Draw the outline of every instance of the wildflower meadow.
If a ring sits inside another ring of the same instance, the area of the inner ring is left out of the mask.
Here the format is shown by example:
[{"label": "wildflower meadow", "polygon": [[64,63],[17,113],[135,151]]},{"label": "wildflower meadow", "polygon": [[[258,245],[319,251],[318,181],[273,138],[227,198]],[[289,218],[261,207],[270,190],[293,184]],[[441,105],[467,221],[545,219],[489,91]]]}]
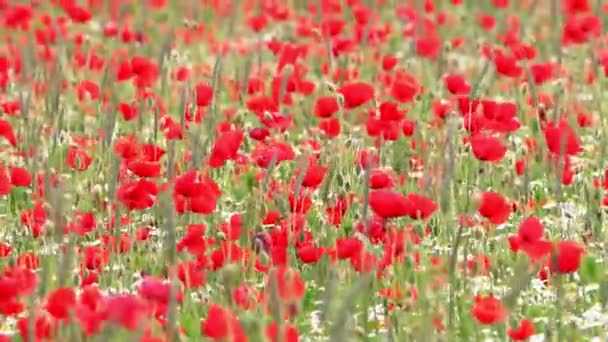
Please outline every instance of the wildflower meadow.
[{"label": "wildflower meadow", "polygon": [[608,341],[608,30],[608,1],[597,0],[0,0],[0,342],[167,341],[269,342],[346,341]]}]

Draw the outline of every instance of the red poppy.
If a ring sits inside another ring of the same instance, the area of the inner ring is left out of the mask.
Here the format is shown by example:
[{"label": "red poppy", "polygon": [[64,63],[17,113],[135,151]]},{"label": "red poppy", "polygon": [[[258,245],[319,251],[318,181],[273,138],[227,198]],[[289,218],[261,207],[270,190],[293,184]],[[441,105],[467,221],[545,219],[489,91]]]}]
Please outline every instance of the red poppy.
[{"label": "red poppy", "polygon": [[202,267],[198,263],[194,262],[183,262],[177,265],[177,274],[178,278],[187,289],[198,288],[204,285],[206,279],[205,274],[202,270]]},{"label": "red poppy", "polygon": [[209,160],[209,167],[216,168],[223,166],[227,160],[235,160],[239,149],[244,139],[244,132],[241,130],[230,130],[225,132],[224,132],[216,139],[212,148]]},{"label": "red poppy", "polygon": [[5,196],[10,194],[11,192],[12,185],[10,176],[6,169],[3,165],[0,165],[0,196]]},{"label": "red poppy", "polygon": [[575,155],[582,151],[579,139],[574,130],[567,122],[562,120],[556,125],[552,122],[544,129],[544,134],[548,149],[552,152],[559,155],[563,153],[569,155]]},{"label": "red poppy", "polygon": [[341,126],[339,118],[331,117],[327,119],[320,120],[318,126],[321,131],[329,138],[334,138],[340,135],[341,131]]},{"label": "red poppy", "polygon": [[127,167],[129,170],[139,177],[150,178],[161,177],[161,164],[157,162],[153,162],[144,160],[133,160],[127,163]]},{"label": "red poppy", "polygon": [[370,84],[362,82],[355,82],[343,85],[338,91],[343,96],[344,102],[344,107],[347,109],[352,109],[360,106],[372,100],[374,96],[374,88]]},{"label": "red poppy", "polygon": [[205,107],[209,105],[211,103],[213,95],[213,91],[212,87],[207,84],[201,82],[196,85],[195,88],[196,101],[196,105],[200,107]]},{"label": "red poppy", "polygon": [[522,319],[519,324],[518,328],[508,328],[507,333],[512,340],[519,341],[527,340],[530,337],[535,333],[535,329],[533,323],[527,319]]},{"label": "red poppy", "polygon": [[159,188],[155,182],[141,179],[137,181],[126,183],[120,186],[116,195],[119,201],[130,210],[143,210],[152,207],[156,202],[156,197],[159,192]]},{"label": "red poppy", "polygon": [[201,330],[204,336],[215,341],[221,341],[228,340],[234,342],[246,342],[248,339],[246,334],[240,322],[235,314],[231,310],[212,303],[209,307],[207,314],[207,318],[201,322]]},{"label": "red poppy", "polygon": [[383,218],[392,218],[410,215],[410,214],[414,212],[414,205],[411,200],[402,194],[391,190],[383,189],[372,191],[369,196],[369,204],[374,213]]},{"label": "red poppy", "polygon": [[565,240],[557,242],[555,247],[554,254],[555,252],[556,263],[552,265],[552,270],[556,271],[560,273],[571,273],[575,272],[580,268],[581,258],[585,251],[584,247],[580,244],[574,241]]},{"label": "red poppy", "polygon": [[423,195],[418,194],[414,193],[407,194],[407,198],[411,203],[411,210],[409,214],[410,218],[414,219],[418,219],[425,220],[432,216],[434,212],[438,209],[438,205],[430,198]]},{"label": "red poppy", "polygon": [[486,296],[478,295],[475,298],[475,302],[471,310],[474,317],[479,323],[486,325],[490,325],[502,322],[507,317],[508,313],[507,309],[503,306],[500,300],[495,297],[491,295]]},{"label": "red poppy", "polygon": [[104,314],[109,321],[119,325],[131,331],[134,331],[140,327],[145,316],[146,306],[145,302],[136,295],[128,294],[120,294],[111,296],[105,299]]},{"label": "red poppy", "polygon": [[[306,168],[306,172],[302,181],[302,187],[315,188],[319,186],[323,180],[324,177],[328,170],[328,168],[319,164],[315,158],[311,158],[309,161],[308,167]],[[301,170],[296,170],[297,173],[301,172]]]},{"label": "red poppy", "polygon": [[445,85],[449,92],[455,95],[468,95],[471,90],[471,86],[466,80],[462,74],[450,74],[445,77],[444,80]]},{"label": "red poppy", "polygon": [[412,102],[421,89],[420,85],[414,76],[404,73],[398,73],[396,76],[390,89],[390,93],[393,98],[397,101],[401,103],[407,103]]},{"label": "red poppy", "polygon": [[232,290],[232,298],[235,303],[240,309],[245,310],[249,310],[253,309],[256,305],[259,294],[256,290],[243,284],[236,288]]},{"label": "red poppy", "polygon": [[46,310],[55,318],[61,320],[67,320],[70,316],[70,311],[75,308],[76,300],[76,295],[73,289],[69,288],[59,288],[54,290],[49,294],[47,299]]},{"label": "red poppy", "polygon": [[488,219],[491,223],[496,224],[501,224],[505,222],[510,215],[512,210],[512,206],[506,201],[502,195],[496,192],[489,191],[491,192],[484,192],[481,196],[480,204],[478,208],[480,215]]},{"label": "red poppy", "polygon": [[275,322],[270,323],[265,330],[266,337],[272,342],[276,342],[280,341],[287,342],[299,342],[299,333],[296,327],[290,324],[285,324],[285,323],[280,326]]},{"label": "red poppy", "polygon": [[[268,276],[267,283],[268,284],[274,279],[278,294],[281,300],[286,303],[291,303],[298,302],[303,297],[306,290],[305,283],[297,271],[286,266],[282,266],[278,268]],[[267,284],[267,289],[269,288]]]},{"label": "red poppy", "polygon": [[322,258],[325,253],[325,249],[320,247],[316,247],[312,244],[308,244],[298,248],[297,253],[298,258],[304,263],[309,264],[316,263]]},{"label": "red poppy", "polygon": [[26,168],[18,167],[10,167],[10,180],[12,185],[18,187],[29,187],[32,182],[32,176]]},{"label": "red poppy", "polygon": [[389,188],[393,187],[395,183],[394,179],[390,176],[388,172],[378,169],[376,169],[371,171],[369,184],[371,189],[378,189]]},{"label": "red poppy", "polygon": [[471,138],[470,141],[473,153],[478,160],[482,161],[497,162],[503,159],[507,149],[502,140],[496,137],[492,136],[486,136],[482,134],[477,134]]},{"label": "red poppy", "polygon": [[339,110],[339,104],[337,98],[334,96],[324,96],[316,99],[314,106],[313,113],[316,117],[323,118],[328,118],[330,117]]},{"label": "red poppy", "polygon": [[87,170],[90,165],[92,161],[92,157],[85,151],[81,149],[74,147],[68,147],[66,161],[69,166],[74,169],[78,171],[83,171]]},{"label": "red poppy", "polygon": [[22,339],[22,340],[26,341],[30,340],[30,332],[34,332],[34,337],[31,337],[31,340],[38,341],[51,340],[56,332],[57,327],[56,322],[51,319],[48,315],[37,315],[31,319],[34,321],[33,331],[30,327],[30,319],[27,317],[20,318],[17,322],[17,328]]},{"label": "red poppy", "polygon": [[185,250],[194,255],[200,255],[204,253],[206,249],[206,242],[204,237],[207,227],[203,224],[188,224],[186,232],[181,240],[177,243],[176,247],[179,252]]},{"label": "red poppy", "polygon": [[353,236],[352,238],[340,238],[336,239],[336,257],[339,259],[349,259],[354,255],[358,255],[362,250],[364,246],[362,240]]}]

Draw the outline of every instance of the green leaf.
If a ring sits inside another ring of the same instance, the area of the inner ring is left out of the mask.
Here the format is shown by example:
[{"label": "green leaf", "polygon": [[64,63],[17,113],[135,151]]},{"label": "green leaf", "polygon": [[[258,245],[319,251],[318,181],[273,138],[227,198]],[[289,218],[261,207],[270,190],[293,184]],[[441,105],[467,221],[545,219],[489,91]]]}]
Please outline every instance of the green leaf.
[{"label": "green leaf", "polygon": [[593,256],[584,256],[581,263],[580,272],[581,278],[583,282],[588,284],[593,283],[597,283],[601,280],[603,273],[602,267]]}]

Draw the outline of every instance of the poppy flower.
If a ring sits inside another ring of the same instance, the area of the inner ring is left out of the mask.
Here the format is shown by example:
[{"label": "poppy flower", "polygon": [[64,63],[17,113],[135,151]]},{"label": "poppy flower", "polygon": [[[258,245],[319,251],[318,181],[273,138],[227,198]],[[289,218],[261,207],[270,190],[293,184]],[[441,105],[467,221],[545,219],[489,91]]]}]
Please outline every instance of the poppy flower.
[{"label": "poppy flower", "polygon": [[256,16],[251,16],[247,19],[247,23],[252,30],[257,33],[262,31],[266,26],[268,22],[268,17],[263,12]]},{"label": "poppy flower", "polygon": [[13,146],[17,146],[17,137],[15,137],[15,132],[13,131],[13,127],[10,122],[4,119],[0,119],[0,137],[2,137],[7,140],[6,141]]},{"label": "poppy flower", "polygon": [[325,135],[326,136],[331,139],[336,137],[340,135],[341,130],[341,126],[339,118],[331,117],[327,119],[320,120],[318,126],[319,128]]},{"label": "poppy flower", "polygon": [[388,172],[378,169],[376,169],[371,171],[369,183],[371,189],[378,189],[389,188],[393,187],[395,183],[394,179],[390,176]]},{"label": "poppy flower", "polygon": [[69,288],[60,288],[53,290],[48,296],[47,300],[46,309],[54,318],[62,320],[66,320],[69,318],[71,309],[74,309],[76,302],[76,295],[73,289]]},{"label": "poppy flower", "polygon": [[257,304],[257,300],[260,294],[256,290],[243,284],[238,287],[232,290],[232,298],[234,302],[240,309],[245,310],[249,310],[253,309]]},{"label": "poppy flower", "polygon": [[413,75],[403,73],[399,73],[395,78],[390,89],[390,95],[397,101],[401,103],[408,103],[413,101],[416,96],[420,91],[420,86],[418,82]]},{"label": "poppy flower", "polygon": [[265,127],[253,127],[249,132],[249,137],[254,140],[259,141],[264,141],[270,135],[270,131]]},{"label": "poppy flower", "polygon": [[196,105],[200,107],[205,107],[209,105],[211,103],[213,95],[213,91],[212,87],[205,83],[200,82],[202,83],[198,83],[195,87]]},{"label": "poppy flower", "polygon": [[543,238],[544,234],[544,227],[542,223],[535,217],[528,217],[523,220],[518,229],[518,236],[525,242],[533,242]]},{"label": "poppy flower", "polygon": [[32,177],[30,173],[26,168],[20,167],[10,167],[10,180],[12,185],[18,187],[29,187],[32,182]]},{"label": "poppy flower", "polygon": [[362,249],[359,253],[353,254],[350,258],[350,262],[353,269],[360,273],[366,273],[371,272],[375,269],[378,264],[378,257],[371,253],[367,252]]},{"label": "poppy flower", "polygon": [[9,277],[2,275],[4,276],[0,276],[0,301],[4,302],[5,301],[16,299],[20,293],[19,284],[19,280],[13,277]]},{"label": "poppy flower", "polygon": [[405,117],[406,111],[400,110],[398,103],[390,101],[386,101],[381,103],[379,107],[380,117],[380,121],[402,121]]},{"label": "poppy flower", "polygon": [[145,302],[136,295],[128,294],[118,294],[106,298],[104,307],[105,307],[104,315],[109,321],[119,325],[130,331],[134,331],[139,327],[140,327],[145,317],[146,307]]},{"label": "poppy flower", "polygon": [[451,74],[444,77],[444,82],[446,87],[451,94],[458,95],[465,95],[469,94],[471,90],[471,86],[466,80],[462,74]]},{"label": "poppy flower", "polygon": [[154,162],[142,160],[135,160],[128,162],[127,167],[129,170],[139,177],[146,178],[153,178],[161,176],[161,164],[157,162]]},{"label": "poppy flower", "polygon": [[512,78],[519,77],[523,72],[523,67],[519,66],[518,61],[514,55],[509,52],[505,52],[501,50],[495,50],[493,57],[495,67],[498,74],[507,77]]},{"label": "poppy flower", "polygon": [[81,149],[74,147],[69,147],[67,151],[66,163],[73,169],[80,171],[86,171],[92,162],[92,157],[85,151]]},{"label": "poppy flower", "polygon": [[374,96],[374,88],[370,84],[363,82],[354,82],[343,85],[338,91],[343,96],[344,102],[344,107],[347,109],[352,109],[360,106],[372,100]]},{"label": "poppy flower", "polygon": [[269,275],[267,279],[267,285],[273,280],[276,281],[276,287],[278,291],[279,298],[286,303],[291,303],[298,302],[303,297],[306,290],[305,283],[297,271],[286,266],[281,266]]},{"label": "poppy flower", "polygon": [[355,237],[350,238],[340,238],[336,239],[336,256],[339,259],[350,259],[354,255],[358,255],[363,249],[363,241]]},{"label": "poppy flower", "polygon": [[209,160],[209,166],[213,168],[218,168],[224,165],[226,161],[236,159],[238,151],[244,139],[244,132],[241,130],[230,130],[224,133],[217,137],[212,148]]},{"label": "poppy flower", "polygon": [[297,249],[297,255],[300,260],[304,263],[309,264],[315,263],[321,259],[325,253],[325,248],[316,247],[312,244],[308,244]]},{"label": "poppy flower", "polygon": [[382,69],[385,71],[389,71],[393,69],[397,64],[398,63],[398,59],[396,56],[392,55],[386,55],[382,57]]},{"label": "poppy flower", "polygon": [[438,205],[430,198],[423,195],[418,194],[414,193],[407,194],[407,198],[411,203],[411,210],[409,214],[410,218],[415,219],[425,220],[432,216],[434,212],[438,209]]},{"label": "poppy flower", "polygon": [[521,158],[521,159],[516,160],[515,165],[515,170],[517,175],[519,176],[523,175],[526,169],[526,163],[525,159]]},{"label": "poppy flower", "polygon": [[440,52],[441,46],[441,39],[437,33],[432,33],[416,39],[415,44],[416,53],[420,56],[433,60],[438,58]]},{"label": "poppy flower", "polygon": [[369,195],[369,205],[375,214],[383,218],[392,218],[410,215],[413,211],[414,205],[410,199],[398,192],[385,189],[372,191]]},{"label": "poppy flower", "polygon": [[0,165],[0,196],[2,196],[9,195],[12,187],[10,175],[4,166]]},{"label": "poppy flower", "polygon": [[486,325],[490,325],[499,323],[503,321],[507,317],[508,313],[507,309],[503,306],[500,300],[495,297],[491,295],[483,296],[478,294],[475,298],[475,302],[471,310],[471,312],[476,320],[480,323]]},{"label": "poppy flower", "polygon": [[314,106],[313,111],[314,116],[321,118],[328,118],[330,117],[339,110],[339,104],[337,98],[334,96],[324,96],[316,99]]},{"label": "poppy flower", "polygon": [[522,319],[519,324],[518,328],[513,328],[511,327],[507,329],[507,333],[509,337],[513,340],[517,341],[521,341],[526,340],[535,333],[535,329],[533,323],[527,319]]},{"label": "poppy flower", "polygon": [[[33,329],[30,329],[30,319],[27,317],[20,318],[17,322],[17,328],[22,340],[26,341],[31,340],[38,341],[49,340],[53,337],[56,332],[57,326],[56,322],[52,320],[52,318],[44,314],[40,314],[32,318],[34,325]],[[30,336],[30,332],[34,332],[34,337]]]},{"label": "poppy flower", "polygon": [[287,342],[299,342],[299,333],[296,327],[290,324],[282,324],[279,328],[279,326],[276,322],[272,322],[272,323],[268,325],[265,331],[266,337],[272,342],[276,342],[280,341]]},{"label": "poppy flower", "polygon": [[12,250],[12,246],[11,245],[6,243],[0,242],[0,258],[2,258],[6,257],[10,254]]},{"label": "poppy flower", "polygon": [[252,158],[258,166],[264,168],[268,168],[273,160],[275,160],[275,166],[279,164],[284,161],[293,160],[295,157],[295,153],[293,150],[292,146],[286,143],[279,142],[275,142],[268,145],[262,145],[255,148],[252,153]]},{"label": "poppy flower", "polygon": [[503,159],[507,149],[503,142],[499,138],[492,136],[486,136],[482,134],[477,134],[471,138],[470,141],[473,153],[478,160],[482,161],[497,162]]},{"label": "poppy flower", "polygon": [[535,84],[539,85],[544,83],[552,79],[555,67],[552,63],[547,62],[545,63],[537,63],[530,66],[530,71],[532,75],[532,78]]},{"label": "poppy flower", "polygon": [[227,340],[235,342],[238,341],[246,341],[248,340],[245,332],[241,324],[236,315],[231,310],[212,303],[209,307],[207,314],[207,318],[201,322],[201,330],[204,336],[215,341],[222,341]]},{"label": "poppy flower", "polygon": [[191,170],[176,178],[173,193],[174,204],[178,213],[190,212],[207,215],[214,211],[217,203],[218,197],[221,196],[221,192],[217,184],[210,177],[203,177],[194,170]]},{"label": "poppy flower", "polygon": [[580,145],[580,140],[573,128],[569,125],[567,121],[562,120],[557,125],[552,122],[545,128],[544,133],[545,138],[549,151],[559,155],[562,153],[569,155],[575,155],[582,151],[582,147]]},{"label": "poppy flower", "polygon": [[556,262],[552,268],[553,270],[563,274],[576,272],[579,269],[582,255],[586,252],[583,246],[575,241],[566,240],[557,242],[554,253],[555,253]]},{"label": "poppy flower", "polygon": [[63,7],[67,15],[76,23],[85,23],[89,21],[92,17],[92,13],[87,9],[83,7],[78,5],[75,1],[67,1]]},{"label": "poppy flower", "polygon": [[206,248],[206,244],[204,236],[207,228],[205,224],[188,224],[186,232],[181,240],[177,243],[176,247],[178,251],[186,251],[194,255],[199,255],[204,253]]},{"label": "poppy flower", "polygon": [[157,195],[159,193],[159,189],[156,183],[142,179],[140,180],[122,184],[117,191],[116,196],[121,203],[130,210],[142,210],[150,208],[156,203]]},{"label": "poppy flower", "polygon": [[122,102],[118,104],[118,110],[125,121],[130,121],[136,118],[137,118],[138,112],[138,106],[134,104],[130,104]]},{"label": "poppy flower", "polygon": [[491,191],[489,192],[484,192],[481,196],[480,200],[480,204],[478,208],[480,215],[488,219],[491,223],[496,225],[500,224],[505,223],[510,215],[512,210],[512,206],[508,203],[502,195],[496,192]]},{"label": "poppy flower", "polygon": [[567,46],[586,43],[592,38],[600,36],[602,29],[602,21],[598,15],[588,14],[583,15],[573,15],[568,17],[562,28],[562,37],[561,41],[563,45]]},{"label": "poppy flower", "polygon": [[[328,168],[319,164],[317,160],[311,157],[311,159],[305,173],[304,177],[302,181],[302,187],[314,188],[318,187],[321,183],[323,181],[324,177],[328,170]],[[301,170],[297,170],[297,172],[301,172]]]}]

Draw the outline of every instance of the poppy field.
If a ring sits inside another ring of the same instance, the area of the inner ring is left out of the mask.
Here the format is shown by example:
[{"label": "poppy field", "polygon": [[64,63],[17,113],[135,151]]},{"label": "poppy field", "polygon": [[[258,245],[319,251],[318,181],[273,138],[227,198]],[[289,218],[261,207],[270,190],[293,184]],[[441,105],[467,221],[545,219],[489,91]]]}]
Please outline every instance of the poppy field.
[{"label": "poppy field", "polygon": [[217,0],[0,0],[0,341],[275,341],[605,341],[608,337],[608,162],[608,99],[608,3],[598,0]]}]

